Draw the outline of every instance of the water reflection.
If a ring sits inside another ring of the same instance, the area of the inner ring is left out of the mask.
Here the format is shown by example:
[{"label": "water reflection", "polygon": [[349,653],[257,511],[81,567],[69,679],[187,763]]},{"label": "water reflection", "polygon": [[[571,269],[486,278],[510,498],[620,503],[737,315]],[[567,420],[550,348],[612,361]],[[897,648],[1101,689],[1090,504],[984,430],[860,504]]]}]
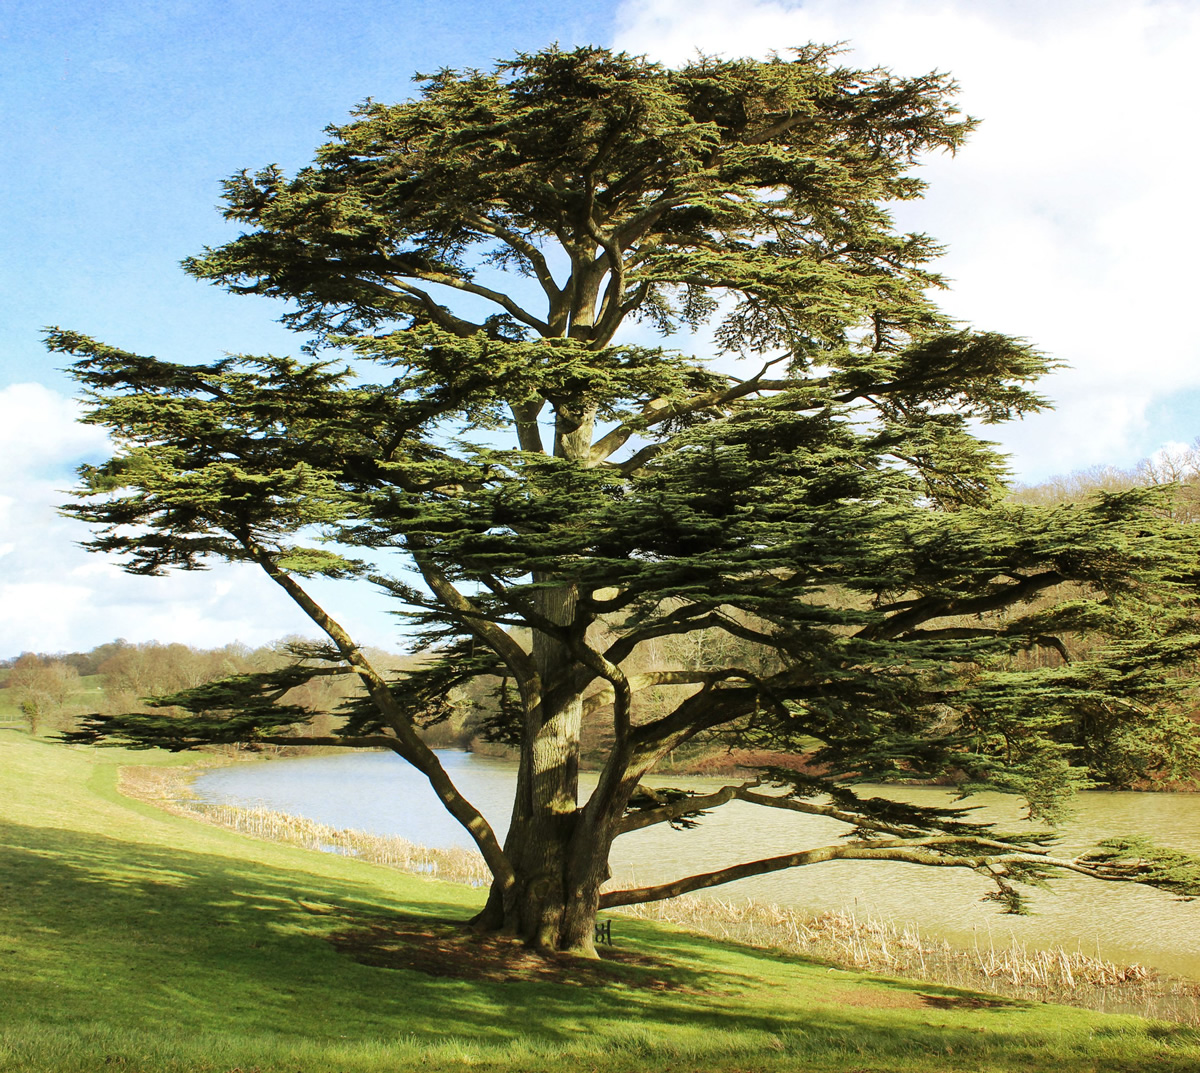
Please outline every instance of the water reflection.
[{"label": "water reflection", "polygon": [[[1019,918],[999,914],[993,904],[979,901],[988,888],[972,873],[887,862],[836,861],[740,881],[710,893],[715,897],[772,901],[811,911],[843,908],[918,924],[928,933],[960,941],[1006,945],[1013,937],[1032,946],[1057,944],[1123,962],[1135,961],[1200,978],[1200,901],[1185,903],[1152,889],[1069,877],[1031,895],[1035,916]],[[470,839],[441,806],[422,777],[397,757],[383,753],[351,753],[230,766],[202,776],[194,788],[204,800],[263,805],[332,825],[401,836],[429,846],[470,845]],[[664,825],[623,836],[614,847],[613,874],[624,883],[646,884],[836,841],[846,828],[833,820],[759,808],[736,800],[707,816],[696,831],[675,831]],[[1081,795],[1076,817],[1062,831],[1061,851],[1067,855],[1105,836],[1149,834],[1162,844],[1200,853],[1200,795],[1093,793]],[[472,754],[442,751],[441,761],[453,779],[503,838],[511,806],[514,769],[511,763]],[[974,817],[1013,828],[1021,817],[1011,798],[982,794],[970,802],[981,807]],[[945,803],[949,795],[937,789],[890,789],[888,795],[916,803]],[[671,779],[671,785],[717,786],[720,781]]]}]

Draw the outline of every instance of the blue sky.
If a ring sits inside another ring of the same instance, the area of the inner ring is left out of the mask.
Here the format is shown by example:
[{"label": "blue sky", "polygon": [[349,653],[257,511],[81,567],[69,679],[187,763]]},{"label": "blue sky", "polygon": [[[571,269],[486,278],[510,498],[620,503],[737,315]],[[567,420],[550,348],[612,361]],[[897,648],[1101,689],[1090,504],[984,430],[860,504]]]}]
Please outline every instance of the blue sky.
[{"label": "blue sky", "polygon": [[231,233],[216,212],[221,181],[239,169],[277,162],[292,171],[308,161],[327,124],[340,121],[363,98],[400,99],[412,92],[412,74],[448,66],[490,65],[494,58],[549,43],[612,38],[614,13],[606,6],[522,2],[282,0],[60,0],[7,0],[0,21],[0,97],[5,103],[5,161],[0,167],[0,192],[7,210],[0,221],[0,375],[5,383],[30,380],[69,391],[38,343],[39,326],[60,323],[127,347],[200,360],[226,350],[287,349],[295,343],[273,320],[279,313],[270,303],[233,300],[177,271],[178,261]]},{"label": "blue sky", "polygon": [[[1200,434],[1200,346],[1190,329],[1200,225],[1192,214],[1198,159],[1193,142],[1200,92],[1190,74],[1200,50],[1200,0],[738,0],[626,0],[616,3],[215,0],[7,0],[0,15],[0,100],[4,102],[5,150],[0,165],[0,487],[0,655],[85,648],[117,636],[217,645],[236,639],[256,644],[307,626],[266,581],[232,569],[168,579],[136,579],[73,546],[83,532],[53,513],[77,463],[106,451],[98,432],[74,424],[73,387],[40,347],[40,327],[55,323],[143,353],[199,362],[226,352],[296,351],[297,340],[276,323],[273,303],[230,296],[182,275],[179,260],[232,234],[216,210],[223,177],[274,162],[291,171],[307,162],[325,127],[367,96],[393,101],[410,93],[413,71],[477,65],[553,42],[610,44],[672,63],[704,52],[753,56],[807,41],[847,41],[855,65],[883,64],[905,74],[948,69],[962,82],[965,107],[985,123],[958,158],[927,161],[930,194],[900,220],[949,244],[943,270],[956,281],[943,306],[976,326],[1022,335],[1072,366],[1044,385],[1059,408],[997,435],[1027,480],[1101,463],[1125,464]],[[367,643],[391,644],[396,632],[380,602],[331,590],[322,596]]]}]

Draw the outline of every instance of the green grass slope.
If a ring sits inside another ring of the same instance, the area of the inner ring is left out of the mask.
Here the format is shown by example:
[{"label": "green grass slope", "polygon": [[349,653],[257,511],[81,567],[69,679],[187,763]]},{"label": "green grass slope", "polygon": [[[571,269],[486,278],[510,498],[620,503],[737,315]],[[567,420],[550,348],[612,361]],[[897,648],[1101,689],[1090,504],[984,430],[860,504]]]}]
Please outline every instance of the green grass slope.
[{"label": "green grass slope", "polygon": [[483,979],[416,971],[400,944],[372,946],[364,964],[362,936],[388,933],[400,919],[411,933],[445,934],[444,918],[466,918],[481,894],[340,857],[261,842],[177,817],[123,797],[116,790],[119,765],[176,762],[153,754],[55,747],[11,730],[0,732],[0,1070],[27,1073],[92,1070],[329,1073],[490,1069],[617,1073],[638,1070],[1005,1071],[1200,1070],[1200,1036],[1180,1027],[861,975],[617,918],[614,932],[623,960],[542,977],[528,972]]}]

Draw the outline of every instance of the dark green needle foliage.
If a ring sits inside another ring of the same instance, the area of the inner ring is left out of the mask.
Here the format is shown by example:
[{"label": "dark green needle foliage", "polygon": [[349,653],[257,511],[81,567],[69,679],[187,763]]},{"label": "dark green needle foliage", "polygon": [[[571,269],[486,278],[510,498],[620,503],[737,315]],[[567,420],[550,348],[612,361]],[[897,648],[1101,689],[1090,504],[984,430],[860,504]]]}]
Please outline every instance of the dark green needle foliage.
[{"label": "dark green needle foliage", "polygon": [[[1007,501],[1004,461],[978,431],[1046,407],[1032,386],[1053,364],[1023,341],[950,323],[934,305],[936,243],[895,229],[888,206],[922,196],[918,159],[957,149],[974,124],[955,110],[952,80],[841,68],[833,50],[809,47],[767,61],[699,59],[677,70],[599,49],[547,50],[480,71],[438,71],[402,104],[364,103],[295,177],[271,167],[228,180],[225,212],[243,234],[185,263],[189,272],[233,291],[282,298],[285,321],[305,334],[304,359],[235,357],[188,367],[125,352],[55,329],[50,349],[74,355],[94,423],[110,427],[120,447],[108,464],[85,468],[73,515],[99,528],[91,547],[119,554],[134,574],[197,568],[214,559],[257,564],[327,636],[331,648],[297,652],[296,670],[243,678],[165,699],[169,713],[92,720],[75,738],[188,747],[210,740],[387,746],[418,767],[474,837],[496,877],[480,926],[513,930],[543,948],[589,952],[596,908],[676,894],[762,871],[848,856],[972,868],[993,882],[1006,908],[1020,908],[1015,886],[1066,870],[1182,888],[1180,867],[1157,868],[1144,846],[1077,861],[1053,858],[1043,836],[996,833],[961,811],[900,806],[852,789],[865,781],[927,779],[1023,794],[1034,816],[1054,818],[1074,787],[1185,771],[1197,761],[1196,727],[1178,712],[1197,644],[1191,625],[1193,541],[1140,489],[1051,510]],[[637,891],[601,893],[613,839],[654,822],[702,830],[704,814],[733,800],[837,818],[849,826],[842,842]],[[483,680],[497,697],[484,728],[521,751],[510,833],[502,847],[416,732],[445,716],[451,691]],[[383,587],[427,646],[422,664],[387,681],[305,586],[312,576]],[[800,756],[805,764],[705,796],[643,789],[640,781],[674,750],[701,739]],[[354,672],[364,684],[338,735],[305,736],[306,713],[287,703],[287,683],[319,670]],[[583,733],[600,725],[604,750],[597,789],[581,800],[577,779]],[[673,351],[654,341],[692,328],[712,339]]]}]

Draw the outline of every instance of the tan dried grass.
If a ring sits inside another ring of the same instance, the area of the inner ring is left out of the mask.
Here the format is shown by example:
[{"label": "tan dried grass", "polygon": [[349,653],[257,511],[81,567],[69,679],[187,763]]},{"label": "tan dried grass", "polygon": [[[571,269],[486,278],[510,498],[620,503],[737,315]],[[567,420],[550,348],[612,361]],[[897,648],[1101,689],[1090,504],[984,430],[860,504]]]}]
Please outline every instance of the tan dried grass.
[{"label": "tan dried grass", "polygon": [[1060,1002],[1100,1010],[1200,1024],[1200,983],[1170,976],[1138,964],[1122,965],[1076,950],[1059,947],[1032,949],[1016,941],[998,948],[990,938],[985,946],[962,947],[923,935],[916,927],[843,910],[810,914],[776,904],[685,896],[668,901],[621,908],[624,915],[669,923],[721,939],[790,952],[829,961],[837,966],[922,980],[1022,999]]}]

